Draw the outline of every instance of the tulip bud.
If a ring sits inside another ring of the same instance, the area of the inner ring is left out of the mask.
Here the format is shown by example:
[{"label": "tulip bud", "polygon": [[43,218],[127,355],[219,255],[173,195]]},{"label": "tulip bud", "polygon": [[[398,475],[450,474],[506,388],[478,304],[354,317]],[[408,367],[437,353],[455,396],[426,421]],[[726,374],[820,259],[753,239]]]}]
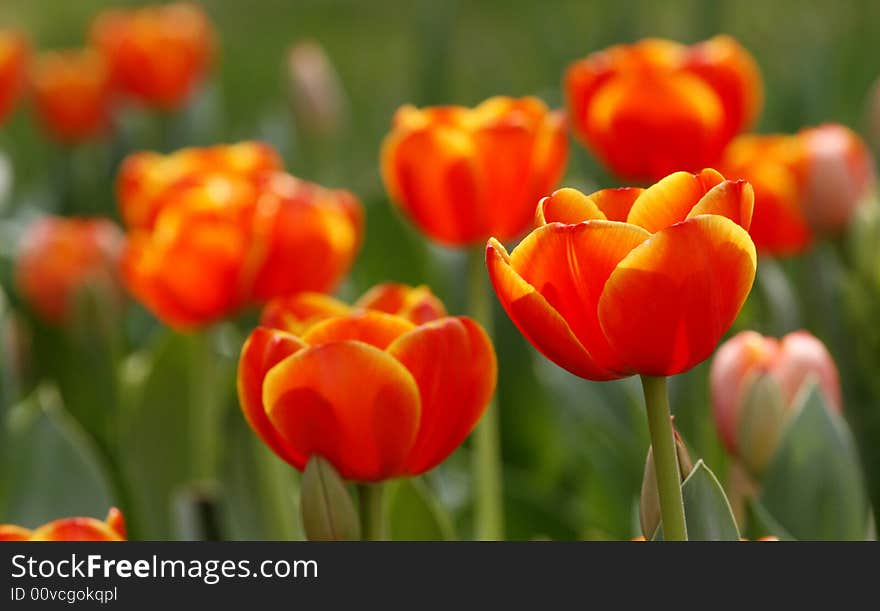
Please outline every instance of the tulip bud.
[{"label": "tulip bud", "polygon": [[837,370],[832,358],[821,341],[805,331],[798,331],[788,334],[780,340],[763,336],[753,331],[746,331],[735,336],[721,346],[713,360],[710,375],[713,411],[720,436],[730,454],[742,459],[751,474],[759,476],[767,466],[779,442],[783,428],[793,414],[797,395],[809,378],[815,376],[831,410],[841,411],[841,394]]},{"label": "tulip bud", "polygon": [[338,473],[331,463],[319,456],[311,456],[304,471],[301,486],[301,510],[304,529],[309,541],[318,541],[360,540],[360,522],[351,497]]},{"label": "tulip bud", "polygon": [[786,408],[780,385],[770,374],[754,374],[745,396],[739,417],[738,438],[738,451],[743,462],[752,475],[758,477],[762,475],[779,444],[786,421]]},{"label": "tulip bud", "polygon": [[329,138],[337,134],[343,126],[345,110],[345,94],[339,77],[323,47],[315,41],[303,41],[293,46],[288,53],[286,67],[288,94],[294,115],[300,128],[316,139]]},{"label": "tulip bud", "polygon": [[804,130],[798,135],[803,139],[807,165],[807,180],[803,203],[804,214],[812,228],[819,233],[832,234],[840,233],[849,223],[855,211],[873,190],[875,180],[872,157],[863,141],[850,129],[838,124],[827,124]]},{"label": "tulip bud", "polygon": [[[655,465],[653,455],[653,448],[649,447],[644,471],[640,502],[640,522],[643,534],[646,539],[652,538],[660,522],[660,515],[659,494],[657,485]],[[674,434],[680,477],[683,483],[694,467],[686,447],[676,430]]]}]

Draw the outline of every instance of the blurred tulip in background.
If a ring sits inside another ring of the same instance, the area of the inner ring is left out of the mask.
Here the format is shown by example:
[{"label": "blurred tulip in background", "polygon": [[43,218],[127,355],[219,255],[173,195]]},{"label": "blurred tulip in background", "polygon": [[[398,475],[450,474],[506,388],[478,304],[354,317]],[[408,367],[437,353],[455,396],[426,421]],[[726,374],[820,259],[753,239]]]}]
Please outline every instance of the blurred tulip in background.
[{"label": "blurred tulip in background", "polygon": [[105,521],[87,517],[64,518],[49,523],[32,530],[18,526],[7,524],[0,524],[0,541],[124,541],[126,537],[126,525],[122,514],[117,508],[111,508]]}]

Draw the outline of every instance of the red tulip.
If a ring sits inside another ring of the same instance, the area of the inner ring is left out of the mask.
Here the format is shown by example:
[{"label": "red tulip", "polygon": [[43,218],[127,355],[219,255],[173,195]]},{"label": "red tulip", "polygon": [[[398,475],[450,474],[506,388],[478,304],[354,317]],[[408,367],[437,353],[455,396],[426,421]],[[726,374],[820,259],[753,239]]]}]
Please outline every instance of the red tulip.
[{"label": "red tulip", "polygon": [[450,246],[463,246],[482,242],[494,235],[503,240],[514,239],[529,229],[536,201],[556,185],[562,175],[568,155],[562,113],[552,112],[538,99],[494,97],[473,108],[450,106],[420,109],[410,106],[401,107],[395,115],[392,130],[382,145],[382,173],[389,195],[420,230],[434,240]]},{"label": "red tulip", "polygon": [[356,307],[347,313],[314,318],[312,323],[301,326],[296,334],[267,327],[257,327],[242,350],[238,373],[239,396],[244,414],[253,429],[276,454],[301,471],[311,455],[320,455],[332,463],[344,479],[367,482],[423,473],[443,461],[470,434],[494,393],[497,371],[495,353],[489,338],[479,325],[466,317],[444,317],[418,325],[401,316]]},{"label": "red tulip", "polygon": [[577,376],[594,380],[606,380],[634,375],[667,376],[686,371],[709,356],[738,313],[751,289],[756,267],[756,252],[747,232],[752,216],[753,192],[747,182],[726,180],[712,169],[694,175],[679,171],[647,189],[628,188],[599,191],[587,197],[574,189],[563,189],[542,200],[538,208],[538,227],[509,254],[497,240],[489,240],[486,257],[490,277],[503,307],[526,338],[546,357]]},{"label": "red tulip", "polygon": [[64,518],[49,523],[34,530],[30,530],[22,527],[8,524],[0,525],[0,541],[125,541],[126,533],[124,518],[117,508],[111,508],[105,521],[87,517]]},{"label": "red tulip", "polygon": [[613,172],[623,178],[641,181],[653,181],[677,170],[695,171],[716,164],[723,149],[732,138],[754,121],[762,105],[762,86],[759,71],[752,57],[732,37],[719,36],[689,47],[668,40],[646,39],[632,45],[619,45],[594,53],[570,66],[564,79],[571,120],[576,132],[590,150]]},{"label": "red tulip", "polygon": [[14,108],[23,91],[26,80],[26,69],[29,53],[29,45],[25,36],[20,31],[5,29],[0,31],[0,125]]},{"label": "red tulip", "polygon": [[37,57],[31,76],[34,103],[37,114],[46,131],[61,141],[74,142],[96,137],[105,133],[110,126],[110,106],[111,84],[108,71],[101,56],[89,49],[45,53]]},{"label": "red tulip", "polygon": [[62,323],[66,321],[72,310],[78,291],[96,283],[108,289],[110,294],[116,295],[120,294],[116,271],[123,235],[113,223],[105,219],[72,218],[45,216],[30,224],[22,237],[16,261],[15,273],[18,286],[23,296],[40,315],[51,322]]}]

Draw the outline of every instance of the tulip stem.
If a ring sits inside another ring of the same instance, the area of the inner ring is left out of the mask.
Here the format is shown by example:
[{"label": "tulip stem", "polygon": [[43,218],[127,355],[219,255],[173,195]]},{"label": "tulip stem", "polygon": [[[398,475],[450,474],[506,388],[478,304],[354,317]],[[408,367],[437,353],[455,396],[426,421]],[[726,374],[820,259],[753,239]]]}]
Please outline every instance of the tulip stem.
[{"label": "tulip stem", "polygon": [[[493,399],[488,406],[474,432],[473,443],[473,486],[475,502],[475,535],[480,540],[504,540],[504,523],[502,478],[503,474],[501,456],[498,407]],[[469,253],[468,270],[469,292],[468,298],[470,315],[481,324],[489,335],[493,335],[492,309],[487,281],[484,249],[480,246],[472,249]]]},{"label": "tulip stem", "polygon": [[383,484],[358,484],[358,490],[360,515],[363,540],[370,541],[381,541],[386,540],[383,492]]},{"label": "tulip stem", "polygon": [[666,378],[642,375],[641,379],[646,403],[650,435],[652,444],[664,537],[665,541],[687,541],[687,535],[679,469],[668,399]]}]

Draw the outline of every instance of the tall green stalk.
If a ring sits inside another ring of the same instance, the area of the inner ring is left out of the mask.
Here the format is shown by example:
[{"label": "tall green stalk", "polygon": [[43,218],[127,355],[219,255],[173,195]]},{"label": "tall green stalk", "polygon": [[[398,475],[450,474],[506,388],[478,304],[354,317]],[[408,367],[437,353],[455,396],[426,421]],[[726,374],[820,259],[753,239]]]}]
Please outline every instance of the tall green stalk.
[{"label": "tall green stalk", "polygon": [[668,399],[666,377],[642,376],[641,377],[646,404],[649,427],[654,459],[664,537],[664,541],[687,541],[687,534],[681,486],[681,480]]},{"label": "tall green stalk", "polygon": [[[502,479],[503,475],[501,456],[498,407],[493,399],[487,408],[473,435],[473,463],[472,467],[474,484],[475,514],[475,535],[480,540],[504,540],[504,521]],[[484,249],[476,246],[468,254],[468,307],[470,315],[482,325],[491,337],[493,333],[492,311],[486,271]]]},{"label": "tall green stalk", "polygon": [[370,541],[382,541],[387,539],[385,523],[383,500],[383,484],[362,484],[358,485],[360,516],[363,540]]}]

